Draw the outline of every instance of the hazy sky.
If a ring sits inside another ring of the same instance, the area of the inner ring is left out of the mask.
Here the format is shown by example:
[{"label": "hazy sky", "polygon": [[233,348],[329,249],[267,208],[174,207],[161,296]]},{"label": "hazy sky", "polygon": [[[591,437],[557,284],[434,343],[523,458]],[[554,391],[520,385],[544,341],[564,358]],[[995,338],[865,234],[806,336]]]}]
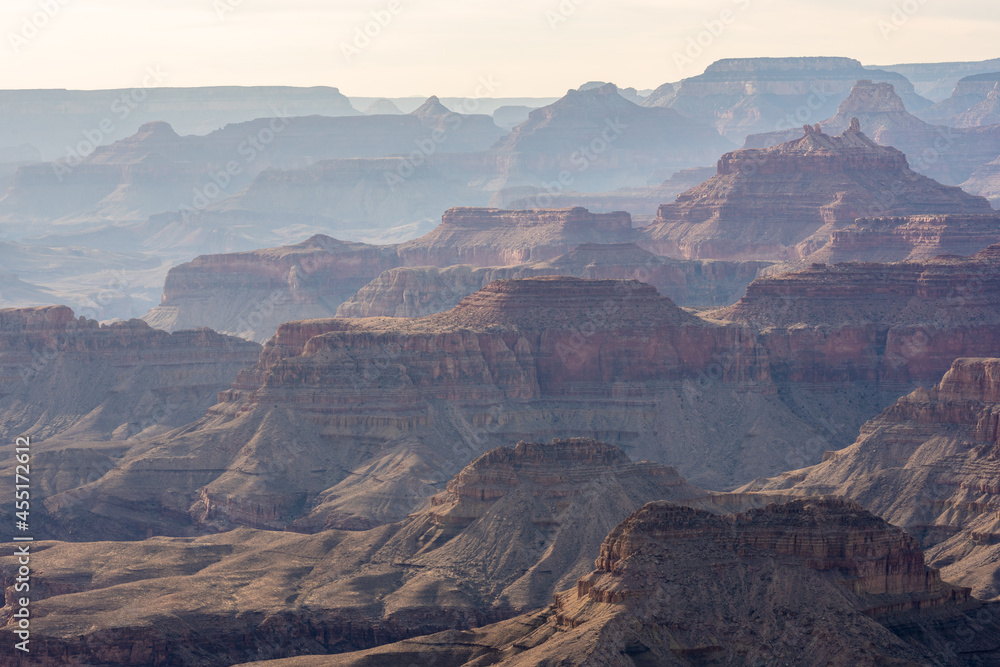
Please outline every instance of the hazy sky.
[{"label": "hazy sky", "polygon": [[[4,31],[0,66],[0,88],[119,88],[140,86],[146,67],[160,67],[168,86],[237,85],[331,85],[352,96],[475,95],[481,78],[497,83],[492,96],[556,96],[589,80],[602,80],[648,89],[698,73],[717,58],[746,56],[847,55],[868,64],[986,59],[1000,56],[1000,4],[995,0],[308,0],[2,0],[0,23]],[[367,27],[374,37],[355,38]],[[700,54],[688,41],[701,39]],[[384,27],[372,22],[380,11]]]}]

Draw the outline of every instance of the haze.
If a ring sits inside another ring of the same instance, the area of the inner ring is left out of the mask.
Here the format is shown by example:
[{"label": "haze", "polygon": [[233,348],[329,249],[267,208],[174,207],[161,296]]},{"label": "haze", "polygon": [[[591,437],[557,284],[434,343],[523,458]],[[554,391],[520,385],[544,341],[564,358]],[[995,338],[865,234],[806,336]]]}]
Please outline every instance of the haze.
[{"label": "haze", "polygon": [[[140,85],[146,66],[157,66],[169,73],[168,86],[251,85],[330,85],[354,96],[474,95],[482,77],[497,82],[496,96],[555,96],[582,82],[599,78],[642,89],[698,74],[710,63],[724,57],[839,55],[859,58],[865,65],[995,58],[995,36],[1000,30],[1000,12],[994,3],[966,1],[944,3],[847,0],[839,3],[794,0],[718,0],[714,2],[633,0],[510,0],[506,3],[399,0],[399,10],[368,44],[355,42],[356,31],[391,4],[389,0],[373,0],[330,3],[319,0],[182,0],[143,2],[124,0],[8,0],[0,10],[3,33],[0,88],[122,88]],[[729,21],[691,61],[679,66],[677,56],[726,10]],[[47,5],[50,13],[35,31],[24,26]]]}]

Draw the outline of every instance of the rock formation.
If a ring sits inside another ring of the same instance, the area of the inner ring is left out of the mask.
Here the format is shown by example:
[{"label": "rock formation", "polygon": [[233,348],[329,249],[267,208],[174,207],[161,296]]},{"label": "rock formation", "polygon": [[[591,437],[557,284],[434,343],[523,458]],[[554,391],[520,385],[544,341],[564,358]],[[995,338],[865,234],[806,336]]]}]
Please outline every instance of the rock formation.
[{"label": "rock formation", "polygon": [[[858,118],[862,130],[878,144],[895,147],[904,153],[914,171],[949,185],[958,185],[967,179],[978,168],[994,159],[1000,151],[1000,126],[957,128],[946,125],[932,125],[911,114],[892,84],[874,82],[866,77],[853,87],[849,96],[841,103],[835,115],[819,123],[819,127],[826,133],[839,133],[848,128],[853,118]],[[747,136],[745,148],[765,148],[800,137],[798,129],[782,129],[773,132]]]},{"label": "rock formation", "polygon": [[988,199],[994,208],[1000,208],[1000,156],[996,159],[978,168],[962,186],[963,189],[971,193],[982,196]]},{"label": "rock formation", "polygon": [[744,149],[724,155],[718,162],[716,177],[678,196],[675,202],[662,205],[654,222],[644,230],[641,244],[657,253],[688,258],[745,259],[755,258],[797,259],[825,243],[832,231],[851,225],[860,216],[965,213],[991,213],[989,203],[957,188],[944,186],[912,171],[901,151],[875,144],[852,123],[841,135],[831,136],[812,126],[805,126],[805,136],[772,148]]},{"label": "rock formation", "polygon": [[827,243],[795,264],[778,266],[774,271],[796,267],[801,270],[814,263],[925,261],[940,255],[968,256],[1000,241],[1000,214],[987,215],[927,215],[896,217],[860,218],[853,225],[834,231]]},{"label": "rock formation", "polygon": [[627,243],[638,238],[627,213],[592,214],[584,209],[517,211],[489,209],[457,208],[445,212],[440,225],[426,235],[402,244],[381,246],[344,242],[320,234],[300,244],[251,252],[208,255],[172,268],[167,276],[161,304],[145,316],[145,321],[165,330],[203,326],[265,342],[281,323],[292,320],[334,316],[339,305],[384,271],[400,266],[449,266],[466,263],[479,267],[503,266],[556,258],[586,243]]},{"label": "rock formation", "polygon": [[211,324],[213,329],[262,341],[270,337],[281,323],[294,319],[328,316],[336,310],[337,306],[384,270],[397,265],[398,261],[391,248],[342,241],[318,235],[298,244],[253,252],[203,256],[173,269],[167,275],[161,304],[143,318],[153,326],[169,331]]},{"label": "rock formation", "polygon": [[964,358],[956,360],[940,382],[929,389],[920,389],[903,398],[863,427],[856,442],[846,449],[828,452],[821,464],[748,485],[744,490],[775,491],[784,494],[839,494],[853,498],[875,513],[920,539],[932,564],[941,567],[947,580],[971,587],[976,596],[986,599],[1000,598],[996,575],[998,544],[997,512],[1000,507],[997,484],[998,462],[998,416],[1000,412],[1000,358]]},{"label": "rock formation", "polygon": [[1000,124],[1000,71],[963,77],[956,85],[950,97],[921,112],[920,117],[929,122],[963,128]]},{"label": "rock formation", "polygon": [[715,168],[703,167],[680,170],[659,185],[647,187],[623,188],[608,192],[594,193],[571,191],[550,193],[543,188],[517,187],[501,190],[492,196],[491,204],[502,208],[531,209],[543,204],[548,207],[559,208],[582,207],[597,213],[609,213],[617,211],[629,211],[636,226],[648,224],[655,216],[659,206],[664,202],[674,200],[679,194],[702,183],[716,174]]},{"label": "rock formation", "polygon": [[[487,452],[465,468],[423,509],[398,524],[363,532],[329,531],[310,536],[245,529],[192,539],[159,538],[138,543],[38,544],[45,554],[33,571],[33,658],[36,665],[55,665],[68,655],[79,661],[122,664],[177,663],[194,666],[225,665],[256,658],[364,648],[440,630],[463,629],[535,610],[590,571],[604,537],[628,515],[654,499],[713,507],[705,492],[686,483],[672,468],[648,462],[632,463],[620,449],[593,440],[575,439],[544,444],[525,442]],[[0,558],[8,595],[16,558]]]},{"label": "rock formation", "polygon": [[939,102],[949,97],[953,92],[959,80],[969,76],[994,72],[1000,70],[1000,57],[988,60],[960,62],[902,64],[887,66],[880,66],[882,70],[895,72],[903,75],[911,82],[918,93],[935,102]]},{"label": "rock formation", "polygon": [[[282,528],[295,525],[365,528],[401,519],[464,463],[491,447],[525,437],[595,437],[624,448],[631,456],[672,464],[697,485],[724,489],[760,476],[818,461],[824,451],[848,444],[862,423],[920,382],[935,380],[956,357],[987,353],[997,342],[1000,329],[989,312],[997,291],[986,263],[957,262],[950,271],[945,267],[930,299],[917,297],[918,271],[862,266],[856,282],[848,268],[831,272],[845,308],[854,307],[850,320],[831,308],[803,327],[794,310],[828,274],[786,279],[802,291],[788,298],[789,325],[781,328],[753,318],[754,303],[767,304],[767,286],[785,284],[774,279],[752,283],[748,298],[732,310],[710,314],[729,322],[696,318],[643,283],[554,277],[494,282],[448,311],[418,319],[389,318],[310,320],[283,324],[265,347],[256,367],[241,374],[215,407],[187,431],[159,439],[152,447],[130,452],[91,502],[62,504],[59,521],[108,511],[124,535],[140,532],[185,533],[197,526]],[[871,306],[885,303],[853,288],[867,283],[913,292],[913,306],[869,322]],[[156,521],[135,523],[120,516],[111,498],[168,505]],[[977,274],[985,293],[963,305],[962,289]],[[158,475],[147,473],[155,459]],[[898,285],[884,279],[899,274]]]},{"label": "rock formation", "polygon": [[719,664],[827,664],[840,661],[866,665],[899,663],[932,664],[947,655],[952,664],[970,665],[997,656],[1000,631],[995,609],[970,598],[968,590],[943,583],[937,570],[927,568],[916,541],[853,503],[836,500],[792,502],[724,517],[664,502],[649,503],[614,529],[603,543],[593,573],[581,578],[575,588],[556,595],[554,604],[538,612],[470,631],[450,631],[351,654],[294,658],[281,663],[290,667],[325,665],[373,667],[428,662],[460,666],[561,664],[591,667],[604,666]]},{"label": "rock formation", "polygon": [[725,59],[714,62],[699,75],[684,79],[678,84],[666,84],[648,97],[643,105],[669,107],[695,119],[710,119],[722,135],[740,144],[748,134],[792,129],[828,117],[847,96],[853,85],[860,79],[870,79],[896,86],[909,109],[916,110],[929,106],[931,102],[916,94],[906,78],[896,73],[875,69],[865,69],[858,60],[847,58],[814,57],[810,58],[753,58]]},{"label": "rock formation", "polygon": [[559,101],[531,112],[528,119],[491,148],[491,154],[496,166],[496,187],[530,186],[557,193],[569,190],[606,191],[621,187],[647,186],[678,170],[710,164],[732,145],[710,127],[670,109],[641,107],[621,96],[613,83],[583,91],[571,90]]},{"label": "rock formation", "polygon": [[475,266],[506,266],[531,261],[552,259],[569,251],[583,243],[626,243],[636,239],[639,235],[632,227],[630,215],[625,212],[594,214],[580,207],[569,209],[513,210],[458,208],[447,211],[442,217],[441,224],[427,235],[400,245],[397,252],[404,266],[447,266],[455,264],[471,264]]},{"label": "rock formation", "polygon": [[364,110],[365,115],[401,115],[403,113],[393,101],[386,98],[380,98],[371,102]]},{"label": "rock formation", "polygon": [[[56,527],[45,524],[42,500],[54,494],[77,490],[107,473],[123,451],[197,418],[214,403],[217,392],[229,386],[239,370],[253,363],[261,347],[203,329],[167,334],[137,320],[109,325],[75,316],[68,307],[50,307],[0,310],[0,411],[3,415],[0,437],[9,442],[22,435],[33,438],[33,510],[39,519],[38,537],[53,533]],[[13,476],[14,450],[8,447],[0,461]],[[12,504],[2,512],[11,520]]]},{"label": "rock formation", "polygon": [[688,260],[674,260],[654,255],[632,244],[583,244],[570,252],[553,259],[506,267],[474,267],[470,265],[456,265],[441,269],[434,267],[401,267],[386,271],[338,307],[336,317],[420,317],[450,309],[463,298],[495,281],[557,275],[572,276],[589,279],[635,279],[649,284],[681,306],[719,306],[731,304],[743,295],[748,284],[771,264],[767,262],[740,262]]}]

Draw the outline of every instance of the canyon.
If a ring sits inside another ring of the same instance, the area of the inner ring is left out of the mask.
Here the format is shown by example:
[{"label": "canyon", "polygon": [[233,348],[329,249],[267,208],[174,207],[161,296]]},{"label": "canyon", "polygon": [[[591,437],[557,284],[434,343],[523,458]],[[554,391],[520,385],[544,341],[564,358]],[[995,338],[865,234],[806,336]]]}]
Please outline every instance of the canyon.
[{"label": "canyon", "polygon": [[[305,320],[281,325],[253,368],[242,372],[206,415],[186,429],[154,439],[125,455],[118,469],[94,486],[95,495],[83,503],[52,501],[59,509],[52,521],[82,520],[94,511],[115,524],[116,535],[178,534],[243,525],[272,529],[369,528],[401,519],[469,460],[492,447],[528,437],[594,437],[621,447],[631,456],[671,464],[698,486],[720,489],[819,461],[825,451],[849,444],[860,426],[914,387],[935,383],[957,357],[989,355],[1000,335],[996,304],[1000,288],[994,248],[969,258],[940,258],[920,263],[818,265],[802,272],[757,278],[736,305],[695,316],[639,281],[547,277],[495,281],[444,312],[414,319],[385,317]],[[158,520],[131,523],[116,507],[152,503]],[[163,505],[166,488],[177,492]],[[308,471],[292,462],[310,460]]]},{"label": "canyon", "polygon": [[827,453],[820,464],[749,484],[742,489],[796,495],[841,495],[855,499],[876,514],[901,527],[921,541],[930,563],[941,569],[948,580],[969,587],[978,598],[996,599],[1000,594],[996,579],[997,535],[997,421],[1000,410],[1000,394],[996,393],[1000,376],[1000,359],[981,358],[958,358],[937,385],[917,390],[901,399],[862,428],[856,442],[847,448]]},{"label": "canyon", "polygon": [[460,666],[561,664],[593,667],[604,666],[786,663],[808,656],[810,663],[843,661],[870,666],[904,661],[928,665],[946,655],[957,665],[996,657],[1000,632],[994,608],[969,597],[968,590],[942,582],[938,571],[925,566],[917,541],[853,503],[840,500],[801,500],[724,516],[664,502],[648,503],[616,527],[603,542],[593,570],[542,610],[472,630],[453,630],[354,653],[246,663],[260,667],[373,666],[428,662]]},{"label": "canyon", "polygon": [[[262,657],[357,650],[436,631],[466,628],[532,611],[590,571],[604,537],[624,518],[652,500],[666,499],[716,509],[708,493],[689,484],[672,468],[649,462],[632,463],[621,449],[593,440],[576,439],[540,443],[522,442],[490,451],[469,464],[420,510],[398,523],[366,531],[325,531],[312,535],[248,529],[190,539],[158,538],[126,544],[49,542],[36,546],[45,554],[33,575],[35,618],[33,665],[57,665],[65,654],[95,663],[221,665]],[[5,557],[1,564],[6,578],[11,558]],[[0,655],[15,659],[4,645]]]}]

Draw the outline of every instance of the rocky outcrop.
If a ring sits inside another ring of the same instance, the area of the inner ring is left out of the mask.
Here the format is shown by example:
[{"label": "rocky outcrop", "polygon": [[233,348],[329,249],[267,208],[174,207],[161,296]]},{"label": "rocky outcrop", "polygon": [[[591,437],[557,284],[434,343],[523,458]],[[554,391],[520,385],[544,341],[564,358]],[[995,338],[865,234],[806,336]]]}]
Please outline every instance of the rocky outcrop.
[{"label": "rocky outcrop", "polygon": [[[785,283],[762,281],[735,311],[710,314],[729,322],[696,318],[642,282],[551,277],[497,282],[465,298],[451,311],[416,319],[388,318],[311,320],[283,324],[254,368],[242,373],[209,413],[189,430],[126,457],[120,475],[100,482],[100,504],[65,504],[65,511],[119,514],[110,498],[159,504],[165,497],[176,521],[115,525],[132,531],[185,532],[197,525],[224,528],[238,524],[272,529],[300,525],[363,528],[398,520],[458,471],[458,465],[503,442],[531,437],[594,437],[623,448],[633,457],[668,462],[701,487],[725,488],[767,474],[820,461],[823,452],[849,443],[862,423],[920,382],[935,380],[957,356],[987,353],[998,341],[993,274],[957,260],[918,296],[919,272],[900,272],[895,265],[862,271],[855,286],[847,269],[831,272],[829,308],[803,326],[795,308],[808,309],[816,284],[826,285],[826,273],[786,280],[798,289],[778,311],[790,323],[780,327],[767,321],[766,285]],[[877,310],[908,288],[915,293],[907,308]],[[962,285],[974,276],[985,295],[962,298]],[[760,302],[762,319],[741,312]],[[850,319],[835,319],[848,307],[855,309]]]},{"label": "rocky outcrop", "polygon": [[745,149],[726,154],[719,160],[716,177],[678,196],[675,202],[661,206],[655,221],[643,231],[642,245],[660,254],[690,258],[743,259],[755,258],[797,259],[825,244],[831,232],[851,225],[859,216],[966,213],[991,213],[989,203],[954,187],[943,186],[912,171],[901,151],[878,145],[861,132],[857,119],[841,134],[833,137],[807,125],[803,137],[771,148]]},{"label": "rocky outcrop", "polygon": [[852,225],[833,232],[828,243],[801,261],[801,269],[813,263],[926,261],[940,255],[968,256],[1000,241],[1000,215],[931,215],[859,219]]},{"label": "rocky outcrop", "polygon": [[1000,208],[1000,158],[996,159],[978,168],[962,186],[963,189],[971,193],[987,198],[994,208]]},{"label": "rocky outcrop", "polygon": [[167,330],[196,326],[209,326],[216,330],[266,342],[281,323],[292,320],[334,316],[339,305],[386,270],[401,266],[450,266],[464,263],[486,268],[554,258],[573,250],[583,243],[624,243],[638,238],[627,213],[593,214],[581,208],[522,211],[469,208],[457,208],[446,211],[438,228],[419,238],[402,244],[380,246],[341,241],[319,234],[302,243],[259,251],[202,256],[173,268],[167,276],[161,304],[143,318],[152,325]]},{"label": "rocky outcrop", "polygon": [[[516,665],[558,664],[592,667],[643,664],[765,664],[769,662],[820,665],[843,660],[866,665],[906,660],[918,665],[937,661],[947,650],[954,664],[969,664],[997,654],[1000,631],[994,609],[969,598],[969,590],[942,583],[938,571],[927,568],[915,540],[854,504],[838,500],[796,501],[726,517],[662,502],[651,503],[634,513],[607,536],[592,573],[580,579],[575,589],[556,595],[554,604],[543,610],[471,631],[450,631],[348,655],[322,657],[323,665],[380,667],[416,660],[466,666],[502,663]],[[319,664],[320,658],[301,657],[281,663],[295,667]]]},{"label": "rocky outcrop", "polygon": [[625,243],[633,241],[637,236],[628,213],[593,214],[581,207],[567,209],[511,210],[471,208],[453,208],[444,214],[440,225],[427,235],[400,245],[397,251],[403,266],[448,266],[456,264],[471,264],[475,266],[507,266],[531,261],[551,259],[568,252],[583,243]]},{"label": "rocky outcrop", "polygon": [[540,188],[551,194],[568,190],[601,192],[623,187],[645,186],[660,182],[668,175],[678,170],[710,164],[732,145],[712,128],[695,119],[689,119],[670,109],[641,107],[621,96],[613,83],[594,88],[568,91],[565,96],[553,104],[531,111],[528,119],[490,149],[496,169],[494,189],[527,186]]},{"label": "rocky outcrop", "polygon": [[[853,118],[857,118],[862,130],[879,145],[895,147],[906,155],[910,166],[914,171],[949,185],[957,185],[965,181],[978,168],[994,159],[1000,150],[1000,126],[958,128],[947,125],[935,125],[927,123],[907,111],[893,84],[875,82],[866,76],[856,84],[833,116],[818,123],[819,129],[830,134],[839,133],[849,128]],[[767,133],[747,136],[745,148],[766,148],[801,137],[799,130],[789,128]]]},{"label": "rocky outcrop", "polygon": [[856,442],[846,449],[828,452],[821,464],[748,485],[747,489],[811,495],[835,493],[852,497],[873,512],[918,537],[928,553],[929,563],[942,568],[946,579],[971,587],[977,596],[991,600],[1000,597],[996,582],[997,534],[997,512],[1000,503],[996,481],[1000,446],[997,427],[1000,410],[1000,360],[993,358],[963,358],[955,361],[936,387],[918,390],[902,399],[863,427]]},{"label": "rocky outcrop", "polygon": [[681,306],[719,306],[732,303],[744,293],[747,285],[771,264],[767,262],[743,262],[674,260],[654,255],[631,244],[584,244],[572,251],[550,260],[512,266],[478,268],[468,265],[457,265],[442,269],[434,267],[402,267],[386,271],[337,308],[337,317],[421,317],[446,310],[458,304],[461,299],[495,281],[554,275],[563,275],[589,279],[635,279],[649,284]]},{"label": "rocky outcrop", "polygon": [[913,83],[915,90],[922,95],[934,101],[939,102],[949,97],[953,92],[958,81],[964,77],[1000,71],[1000,57],[988,60],[978,61],[931,63],[917,63],[882,66],[881,69],[901,74]]},{"label": "rocky outcrop", "polygon": [[[53,665],[69,656],[78,661],[137,665],[178,662],[194,666],[223,665],[256,658],[362,649],[430,632],[480,625],[545,606],[556,592],[571,586],[591,568],[604,536],[624,518],[653,499],[706,504],[705,492],[690,485],[670,467],[647,462],[632,463],[622,450],[588,438],[539,443],[523,442],[486,453],[469,465],[422,509],[398,524],[363,532],[329,531],[310,536],[247,529],[193,539],[157,539],[136,543],[46,543],[32,578],[32,656],[36,665]],[[9,620],[16,562],[9,552],[0,559],[8,598],[1,618]],[[249,584],[255,595],[244,595]]]},{"label": "rocky outcrop", "polygon": [[991,72],[964,77],[958,81],[950,97],[921,112],[920,117],[926,121],[960,128],[992,125],[1000,123],[1000,72]]},{"label": "rocky outcrop", "polygon": [[[64,491],[87,495],[79,490],[111,471],[124,451],[198,418],[214,403],[218,392],[230,385],[239,370],[253,363],[261,347],[204,329],[167,334],[136,320],[108,325],[76,317],[68,307],[50,307],[0,310],[0,409],[4,416],[0,437],[12,443],[20,435],[33,439],[32,509],[38,520],[37,537],[54,534],[57,528],[45,521],[44,499]],[[8,447],[0,462],[4,469],[14,475],[14,450]],[[84,533],[75,526],[67,526],[63,535]],[[12,521],[13,505],[2,513]]]},{"label": "rocky outcrop", "polygon": [[342,241],[318,234],[302,243],[252,252],[202,256],[172,269],[167,275],[161,304],[142,318],[153,326],[169,331],[210,324],[217,330],[261,341],[269,338],[281,323],[294,319],[328,316],[346,299],[383,271],[399,264],[392,248]]},{"label": "rocky outcrop", "polygon": [[787,130],[828,117],[848,95],[853,85],[860,79],[880,81],[896,87],[910,110],[926,108],[931,102],[916,94],[907,78],[893,72],[864,68],[859,61],[848,58],[816,57],[794,58],[736,58],[719,60],[711,64],[702,74],[684,79],[678,84],[666,84],[648,97],[644,105],[670,107],[691,118],[710,119],[723,135],[740,144],[748,134]]}]

